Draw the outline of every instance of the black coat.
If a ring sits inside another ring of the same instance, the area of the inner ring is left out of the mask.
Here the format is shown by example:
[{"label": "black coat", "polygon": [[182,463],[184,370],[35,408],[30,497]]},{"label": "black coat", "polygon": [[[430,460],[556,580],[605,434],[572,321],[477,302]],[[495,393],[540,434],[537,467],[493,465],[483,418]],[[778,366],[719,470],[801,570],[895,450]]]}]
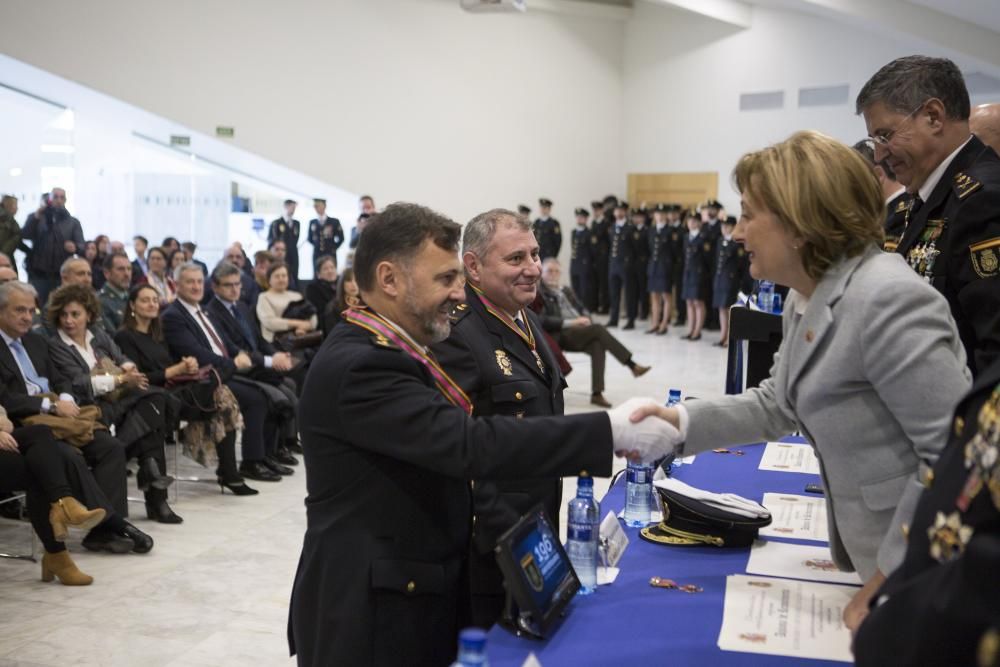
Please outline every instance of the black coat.
[{"label": "black coat", "polygon": [[911,197],[905,190],[887,203],[884,225],[885,238],[884,249],[888,252],[895,252],[906,225],[906,215],[911,201]]},{"label": "black coat", "polygon": [[[894,571],[873,599],[877,603],[859,629],[853,650],[857,665],[976,665],[977,648],[986,629],[1000,625],[1000,486],[1000,414],[1000,361],[981,371],[970,393],[957,406],[950,440],[929,476],[924,476],[926,488],[919,499],[910,528],[906,553],[902,565]],[[974,468],[987,483],[967,495],[967,506],[959,501]],[[940,524],[949,519],[955,522],[954,530]]]},{"label": "black coat", "polygon": [[571,255],[570,274],[581,276],[589,275],[592,265],[596,260],[598,238],[596,233],[590,229],[578,226],[573,230],[571,240]]},{"label": "black coat", "polygon": [[210,365],[217,369],[224,380],[230,378],[236,371],[236,366],[232,359],[241,349],[222,331],[218,327],[214,327],[228,356],[217,355],[213,351],[209,339],[181,301],[177,299],[166,308],[161,315],[161,324],[164,336],[172,356],[176,358],[191,356],[197,360],[199,366]]},{"label": "black coat", "polygon": [[685,242],[685,255],[683,281],[681,292],[681,298],[687,300],[707,300],[711,295],[712,280],[713,255],[715,245],[712,237],[703,230],[694,240],[688,235]]},{"label": "black coat", "polygon": [[712,308],[727,308],[735,303],[740,289],[749,292],[751,287],[749,273],[749,260],[742,245],[732,240],[721,238],[717,244]]},{"label": "black coat", "polygon": [[549,257],[558,257],[562,241],[561,228],[559,222],[553,218],[549,218],[545,220],[539,218],[533,224],[534,233],[539,244],[539,257],[543,260]]},{"label": "black coat", "polygon": [[[9,418],[17,424],[23,419],[40,413],[43,400],[41,396],[29,396],[23,377],[11,350],[4,341],[0,341],[0,383],[4,397],[4,404]],[[67,393],[72,394],[72,388],[69,380],[56,366],[50,357],[48,340],[39,334],[30,331],[21,338],[22,344],[38,376],[47,378],[51,392],[56,394]]]},{"label": "black coat", "polygon": [[610,248],[609,255],[609,262],[612,267],[630,268],[635,264],[637,244],[634,236],[637,232],[632,222],[625,222],[620,228],[614,224],[608,229],[608,235]]},{"label": "black coat", "polygon": [[966,351],[969,365],[974,375],[1000,357],[1000,159],[995,152],[973,136],[948,167],[928,199],[911,218],[897,249],[914,269],[946,297]]},{"label": "black coat", "polygon": [[[555,359],[542,334],[542,326],[534,312],[524,309],[546,372],[541,371],[527,344],[517,334],[487,311],[470,286],[466,286],[466,303],[458,306],[452,316],[452,329],[449,338],[433,347],[434,356],[469,396],[475,407],[473,416],[506,415],[521,417],[559,415],[564,413],[563,390],[567,386]],[[561,484],[558,478],[536,478],[477,482],[473,494],[476,523],[474,534],[475,546],[481,554],[492,552],[498,538],[537,503],[543,503],[550,518],[557,526],[561,497]]]},{"label": "black coat", "polygon": [[166,383],[165,370],[176,362],[171,356],[168,348],[165,342],[157,342],[150,336],[134,330],[124,328],[115,333],[114,340],[124,355],[133,361],[141,372],[147,375],[150,385],[163,387]]},{"label": "black coat", "polygon": [[403,351],[351,323],[341,323],[331,332],[314,359],[300,402],[300,423],[307,477],[307,530],[290,603],[289,640],[301,666],[419,665],[433,667],[447,665],[454,658],[457,634],[463,620],[458,612],[466,600],[462,575],[472,528],[472,504],[468,480],[578,474],[582,468],[603,476],[611,472],[611,432],[604,413],[523,420],[504,417],[472,418],[444,398],[423,366]]},{"label": "black coat", "polygon": [[314,246],[314,260],[324,255],[335,255],[337,251],[344,241],[344,232],[339,219],[328,216],[325,221],[321,224],[318,218],[310,221],[307,236],[308,242]]}]

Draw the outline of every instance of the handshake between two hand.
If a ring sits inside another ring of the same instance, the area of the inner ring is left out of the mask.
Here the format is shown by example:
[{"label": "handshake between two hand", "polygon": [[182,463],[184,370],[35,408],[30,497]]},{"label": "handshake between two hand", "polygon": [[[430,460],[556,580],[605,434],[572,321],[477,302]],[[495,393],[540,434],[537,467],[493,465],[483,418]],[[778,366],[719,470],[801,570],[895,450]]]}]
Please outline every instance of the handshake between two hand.
[{"label": "handshake between two hand", "polygon": [[653,398],[631,398],[617,407],[608,411],[612,432],[615,455],[625,457],[634,462],[650,463],[672,453],[682,440],[679,430],[667,419],[671,409],[660,406]]}]

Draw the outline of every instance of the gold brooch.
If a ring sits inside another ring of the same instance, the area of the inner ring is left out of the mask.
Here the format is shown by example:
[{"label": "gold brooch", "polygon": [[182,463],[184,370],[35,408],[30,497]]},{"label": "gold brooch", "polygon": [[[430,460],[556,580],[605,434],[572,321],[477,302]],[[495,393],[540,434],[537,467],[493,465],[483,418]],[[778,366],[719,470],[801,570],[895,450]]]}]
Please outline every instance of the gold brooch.
[{"label": "gold brooch", "polygon": [[513,375],[511,362],[506,352],[499,349],[495,351],[496,361],[499,368],[505,376],[511,376]]}]

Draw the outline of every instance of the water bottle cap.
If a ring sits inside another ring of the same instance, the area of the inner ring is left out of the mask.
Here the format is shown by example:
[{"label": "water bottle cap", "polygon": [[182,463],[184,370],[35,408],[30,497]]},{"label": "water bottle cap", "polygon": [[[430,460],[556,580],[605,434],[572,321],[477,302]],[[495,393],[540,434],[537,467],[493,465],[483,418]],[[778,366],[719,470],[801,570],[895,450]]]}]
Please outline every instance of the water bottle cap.
[{"label": "water bottle cap", "polygon": [[585,473],[581,473],[578,479],[578,487],[593,488],[593,479]]},{"label": "water bottle cap", "polygon": [[459,643],[461,647],[481,651],[485,648],[487,634],[483,629],[472,627],[461,630],[459,636]]}]

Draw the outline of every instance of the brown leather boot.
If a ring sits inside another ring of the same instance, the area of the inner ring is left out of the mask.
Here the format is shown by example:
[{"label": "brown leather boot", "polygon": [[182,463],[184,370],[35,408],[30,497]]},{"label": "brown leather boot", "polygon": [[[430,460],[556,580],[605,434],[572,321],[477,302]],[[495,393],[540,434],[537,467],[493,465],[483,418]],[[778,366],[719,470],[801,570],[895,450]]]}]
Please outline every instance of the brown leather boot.
[{"label": "brown leather boot", "polygon": [[89,510],[72,496],[66,496],[51,504],[49,519],[53,530],[54,536],[57,541],[64,541],[67,536],[67,526],[74,526],[84,530],[88,530],[98,525],[104,520],[106,512],[102,509]]},{"label": "brown leather boot", "polygon": [[46,552],[42,559],[42,581],[51,582],[56,576],[63,585],[76,586],[90,585],[93,581],[93,577],[81,572],[71,558],[68,551],[63,551],[54,553]]}]

